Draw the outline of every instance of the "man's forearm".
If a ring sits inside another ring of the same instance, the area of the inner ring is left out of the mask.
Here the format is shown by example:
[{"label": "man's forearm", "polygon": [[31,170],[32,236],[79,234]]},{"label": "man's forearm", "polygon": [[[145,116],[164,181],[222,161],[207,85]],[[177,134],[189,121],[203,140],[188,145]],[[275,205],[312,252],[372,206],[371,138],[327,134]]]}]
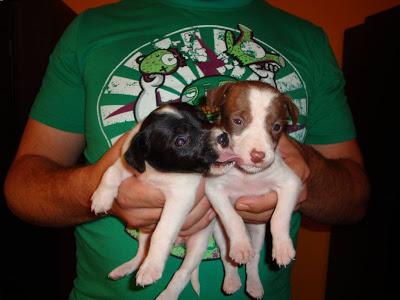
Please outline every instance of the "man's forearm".
[{"label": "man's forearm", "polygon": [[343,224],[356,222],[362,219],[365,213],[369,189],[369,185],[367,177],[361,165],[349,159],[329,159],[325,158],[310,146],[302,146],[302,150],[310,169],[310,176],[307,181],[308,193],[307,200],[302,203],[300,209],[304,215],[318,222],[328,224]]},{"label": "man's forearm", "polygon": [[90,198],[100,179],[100,175],[93,171],[94,167],[90,166],[70,168],[65,168],[50,160],[41,156],[27,155],[20,158],[14,163],[9,172],[5,185],[5,192],[8,204],[11,210],[19,217],[25,221],[39,225],[48,226],[67,226],[79,224],[88,221],[92,220],[96,217],[90,212]]}]

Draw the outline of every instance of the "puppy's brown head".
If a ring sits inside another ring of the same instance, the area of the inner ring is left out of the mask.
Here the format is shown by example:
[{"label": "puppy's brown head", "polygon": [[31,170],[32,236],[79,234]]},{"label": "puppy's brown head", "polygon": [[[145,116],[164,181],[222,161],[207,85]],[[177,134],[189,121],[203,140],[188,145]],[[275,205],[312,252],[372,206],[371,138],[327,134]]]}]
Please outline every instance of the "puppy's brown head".
[{"label": "puppy's brown head", "polygon": [[275,160],[275,150],[279,139],[287,124],[289,115],[294,125],[297,123],[298,113],[298,109],[288,96],[281,93],[275,88],[268,84],[257,81],[240,81],[242,82],[229,83],[208,92],[207,97],[207,105],[211,107],[219,107],[221,113],[219,121],[222,128],[229,134],[231,146],[233,150],[240,158],[240,164],[241,168],[250,173],[256,173],[268,167]]}]

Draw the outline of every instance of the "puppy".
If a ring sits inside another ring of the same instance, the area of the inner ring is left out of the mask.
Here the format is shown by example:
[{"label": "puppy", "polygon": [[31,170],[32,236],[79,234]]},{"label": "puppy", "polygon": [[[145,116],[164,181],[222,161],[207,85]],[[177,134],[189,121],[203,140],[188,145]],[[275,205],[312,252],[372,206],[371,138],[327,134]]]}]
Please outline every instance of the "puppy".
[{"label": "puppy", "polygon": [[[143,286],[151,284],[161,277],[168,255],[186,216],[195,203],[196,192],[203,174],[207,172],[213,162],[217,161],[220,151],[223,147],[217,143],[219,134],[223,132],[211,126],[203,113],[192,106],[184,103],[164,105],[152,112],[143,122],[138,132],[134,128],[128,137],[122,150],[122,157],[115,162],[104,174],[100,184],[92,196],[92,210],[96,213],[107,212],[111,207],[114,200],[118,193],[118,187],[123,180],[133,175],[133,169],[137,170],[140,174],[138,178],[143,181],[156,187],[162,191],[166,200],[160,219],[153,233],[148,247],[149,235],[140,231],[138,252],[134,258],[112,271],[108,276],[113,279],[118,279],[131,273],[140,267],[136,275],[136,284]],[[149,248],[146,256],[147,247]]]},{"label": "puppy", "polygon": [[[231,263],[226,254],[237,264],[246,264],[246,290],[253,297],[259,299],[263,296],[263,289],[258,272],[259,254],[264,242],[266,224],[245,224],[234,208],[235,201],[241,196],[262,195],[272,191],[276,192],[278,196],[277,205],[271,218],[272,248],[272,257],[279,266],[287,266],[295,256],[295,250],[289,234],[291,217],[299,196],[302,182],[284,162],[277,148],[278,141],[287,124],[288,115],[292,118],[293,125],[297,123],[298,109],[290,99],[268,84],[256,81],[244,81],[227,84],[212,91],[208,95],[207,99],[209,107],[220,107],[220,127],[228,133],[231,148],[238,157],[235,164],[230,163],[221,169],[214,165],[210,173],[219,176],[208,176],[206,183],[206,193],[222,224],[224,230],[217,224],[214,234],[221,251],[221,257],[225,267],[224,291],[228,293],[234,293],[241,285],[236,265]],[[224,233],[227,235],[229,248],[227,248]]]},{"label": "puppy", "polygon": [[295,256],[295,251],[289,234],[291,215],[296,204],[301,187],[301,181],[284,162],[277,150],[277,145],[287,123],[288,115],[292,118],[293,125],[297,123],[298,111],[290,99],[268,84],[255,81],[230,83],[210,91],[207,95],[208,107],[221,110],[218,125],[225,133],[218,135],[218,141],[232,151],[227,158],[213,163],[206,178],[206,194],[218,215],[218,219],[211,223],[207,228],[193,236],[188,241],[185,259],[182,265],[158,299],[176,299],[189,280],[188,274],[192,274],[192,284],[198,294],[200,290],[197,275],[197,267],[200,262],[208,236],[212,233],[219,247],[225,271],[223,291],[229,295],[240,289],[241,283],[236,264],[246,264],[246,290],[253,298],[261,299],[264,293],[258,271],[258,264],[265,237],[266,224],[245,224],[234,208],[235,201],[241,196],[262,195],[274,190],[278,195],[278,202],[271,220],[271,229],[273,240],[272,256],[279,266],[287,266]]}]

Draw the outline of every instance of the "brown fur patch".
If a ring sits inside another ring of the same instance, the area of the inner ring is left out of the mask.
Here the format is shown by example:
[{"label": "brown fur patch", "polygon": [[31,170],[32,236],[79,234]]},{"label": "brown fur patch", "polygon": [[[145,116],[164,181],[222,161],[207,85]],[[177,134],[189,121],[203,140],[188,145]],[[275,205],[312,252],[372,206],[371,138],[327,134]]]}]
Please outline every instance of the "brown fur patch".
[{"label": "brown fur patch", "polygon": [[[277,96],[272,102],[271,106],[267,108],[269,111],[266,118],[266,129],[276,143],[283,131],[275,132],[273,129],[273,124],[278,123],[284,128],[287,124],[287,118],[289,114],[295,124],[297,122],[298,112],[297,108],[288,96],[280,93],[277,89],[270,85],[259,81],[242,81],[234,83],[229,83],[210,91],[207,97],[207,103],[210,107],[217,106],[221,106],[220,110],[221,114],[220,122],[226,131],[234,135],[239,135],[248,125],[252,120],[250,105],[249,93],[250,89],[254,89],[262,91],[267,91]],[[234,122],[239,120],[243,121],[240,126]]]},{"label": "brown fur patch", "polygon": [[[226,96],[225,103],[223,106],[221,112],[221,123],[227,132],[231,134],[236,135],[240,134],[250,123],[252,119],[249,100],[248,93],[248,89],[239,88],[238,86],[233,86],[228,89]],[[236,124],[240,121],[243,124]]]},{"label": "brown fur patch", "polygon": [[[287,124],[287,120],[288,112],[286,107],[285,102],[280,95],[277,97],[275,97],[271,104],[268,108],[268,113],[266,116],[266,127],[267,131],[270,135],[275,145],[276,145],[283,131]],[[276,125],[281,126],[281,130],[277,131],[272,128]]]}]

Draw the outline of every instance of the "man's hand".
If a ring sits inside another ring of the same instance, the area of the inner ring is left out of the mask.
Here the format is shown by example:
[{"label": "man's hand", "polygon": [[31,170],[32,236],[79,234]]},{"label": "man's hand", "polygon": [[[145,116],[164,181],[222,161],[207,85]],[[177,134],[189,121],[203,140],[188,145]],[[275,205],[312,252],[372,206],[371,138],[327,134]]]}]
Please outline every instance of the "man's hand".
[{"label": "man's hand", "polygon": [[116,216],[124,222],[129,227],[138,228],[149,231],[149,230],[154,228],[160,217],[165,200],[164,195],[157,189],[141,181],[136,176],[132,176],[122,182],[119,188],[119,193],[113,204],[110,213]]},{"label": "man's hand", "polygon": [[250,196],[240,197],[236,202],[235,207],[237,211],[244,221],[248,223],[254,223],[259,224],[267,222],[271,217],[276,206],[277,202],[277,195],[274,191],[265,195],[259,196]]},{"label": "man's hand", "polygon": [[[252,223],[264,223],[270,220],[278,200],[276,192],[272,192],[265,195],[259,196],[252,196],[240,197],[236,202],[235,207],[239,214],[243,218],[245,222]],[[299,197],[296,209],[297,210],[302,202],[307,199],[307,181],[310,171],[304,157],[303,156],[300,147],[296,142],[285,135],[282,135],[279,142],[278,147],[282,157],[287,165],[290,167],[295,174],[300,177],[303,183],[303,187]]]},{"label": "man's hand", "polygon": [[306,188],[306,184],[308,179],[310,175],[310,170],[300,146],[297,142],[289,137],[285,134],[283,134],[279,141],[278,147],[281,155],[285,162],[300,179],[302,180],[304,188]]},{"label": "man's hand", "polygon": [[187,217],[185,222],[181,229],[179,236],[184,239],[185,239],[208,226],[211,221],[216,215],[207,198],[204,195],[197,204],[196,204]]}]

